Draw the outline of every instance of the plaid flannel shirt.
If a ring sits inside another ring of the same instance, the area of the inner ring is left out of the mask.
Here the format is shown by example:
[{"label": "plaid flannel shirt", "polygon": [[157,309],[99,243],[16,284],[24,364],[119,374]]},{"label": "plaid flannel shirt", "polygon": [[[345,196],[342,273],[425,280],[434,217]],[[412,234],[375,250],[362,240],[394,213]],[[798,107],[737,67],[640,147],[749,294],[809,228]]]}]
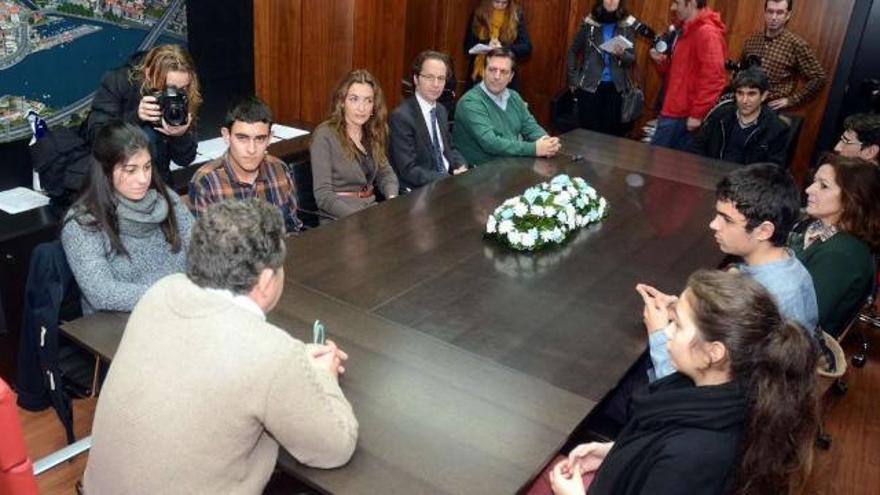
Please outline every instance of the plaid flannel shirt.
[{"label": "plaid flannel shirt", "polygon": [[253,184],[242,182],[237,180],[227,152],[224,156],[206,163],[196,171],[189,184],[189,196],[193,213],[197,218],[212,204],[229,198],[244,199],[258,197],[276,206],[282,214],[289,232],[296,232],[302,230],[302,224],[297,215],[296,191],[293,180],[289,173],[285,164],[280,159],[267,155],[259,166],[257,177]]},{"label": "plaid flannel shirt", "polygon": [[[788,97],[792,107],[799,105],[817,94],[825,83],[825,71],[806,41],[788,30],[784,30],[781,34],[774,38],[767,38],[763,32],[751,35],[744,43],[741,60],[745,60],[748,55],[755,55],[761,58],[763,70],[767,73],[770,82],[769,101]],[[798,74],[805,80],[805,84],[799,88],[795,87]]]}]

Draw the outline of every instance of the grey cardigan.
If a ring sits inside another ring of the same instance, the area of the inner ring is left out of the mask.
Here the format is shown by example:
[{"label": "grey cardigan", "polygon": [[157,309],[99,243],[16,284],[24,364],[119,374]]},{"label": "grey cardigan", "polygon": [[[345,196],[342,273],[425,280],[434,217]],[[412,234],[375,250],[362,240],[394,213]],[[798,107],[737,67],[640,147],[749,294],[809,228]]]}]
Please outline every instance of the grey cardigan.
[{"label": "grey cardigan", "polygon": [[143,237],[119,236],[129,255],[109,254],[109,238],[104,232],[93,230],[80,224],[74,216],[89,214],[68,212],[61,234],[62,245],[74,276],[82,292],[84,313],[89,314],[99,310],[114,311],[130,311],[151,285],[166,275],[185,271],[193,218],[188,209],[174,192],[169,190],[181,240],[181,249],[176,253],[172,253],[158,224],[148,236]]},{"label": "grey cardigan", "polygon": [[[340,196],[336,192],[361,192],[368,184],[368,179],[358,161],[352,157],[348,157],[335,131],[324,122],[314,131],[310,151],[314,195],[319,210],[323,213],[336,218],[346,217],[375,203],[375,196],[364,198],[349,196]],[[372,183],[385,197],[396,196],[399,192],[399,185],[397,177],[387,161],[377,165]]]},{"label": "grey cardigan", "polygon": [[[581,27],[568,51],[567,58],[567,75],[568,85],[591,93],[595,92],[599,85],[604,68],[604,52],[599,47],[603,42],[603,35],[602,24],[594,20],[590,14],[582,22]],[[620,58],[611,54],[611,71],[612,79],[618,92],[623,92],[627,86],[627,78],[626,69],[635,63],[634,49],[627,49]],[[635,18],[630,16],[618,22],[614,32],[615,36],[622,35],[632,42],[635,34],[632,28]],[[579,54],[584,54],[579,61]]]}]

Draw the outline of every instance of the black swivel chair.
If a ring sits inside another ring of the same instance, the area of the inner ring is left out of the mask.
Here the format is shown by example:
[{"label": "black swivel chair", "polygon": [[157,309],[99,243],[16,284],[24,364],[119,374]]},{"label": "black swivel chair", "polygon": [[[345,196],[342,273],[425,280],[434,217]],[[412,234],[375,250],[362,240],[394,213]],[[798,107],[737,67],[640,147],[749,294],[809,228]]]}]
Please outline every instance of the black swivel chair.
[{"label": "black swivel chair", "polygon": [[800,133],[803,126],[803,117],[797,115],[785,113],[780,113],[779,116],[782,121],[788,126],[788,135],[786,141],[785,167],[790,169],[795,155]]}]

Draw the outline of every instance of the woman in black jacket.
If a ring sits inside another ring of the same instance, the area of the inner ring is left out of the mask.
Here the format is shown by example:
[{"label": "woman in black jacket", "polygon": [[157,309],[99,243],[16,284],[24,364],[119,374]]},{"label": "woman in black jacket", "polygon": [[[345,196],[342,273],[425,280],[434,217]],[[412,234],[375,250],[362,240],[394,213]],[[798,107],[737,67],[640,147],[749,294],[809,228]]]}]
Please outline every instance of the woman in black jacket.
[{"label": "woman in black jacket", "polygon": [[[171,185],[169,164],[173,161],[180,166],[188,166],[195,160],[197,144],[194,121],[202,101],[199,82],[192,59],[183,47],[168,44],[156,46],[147,52],[135,54],[127,65],[106,72],[95,94],[88,120],[88,140],[92,144],[99,131],[111,121],[121,120],[141,128],[149,139],[153,165],[165,182]],[[185,122],[167,122],[163,115],[159,97],[169,86],[186,96]]]},{"label": "woman in black jacket", "polygon": [[[567,76],[569,89],[578,99],[578,118],[580,127],[608,134],[623,136],[628,126],[621,123],[622,94],[632,83],[625,72],[635,63],[635,55],[632,45],[634,38],[633,24],[636,20],[625,11],[624,0],[597,0],[593,10],[584,19],[568,51],[567,58]],[[630,42],[630,47],[616,45],[608,51],[599,47],[618,36],[622,36]]]},{"label": "woman in black jacket", "polygon": [[584,494],[582,475],[596,473],[589,486],[589,495],[665,494],[788,494],[801,487],[808,473],[817,426],[816,371],[817,353],[807,335],[793,323],[784,321],[771,295],[757,282],[742,274],[701,270],[692,275],[681,297],[666,299],[640,289],[645,302],[645,323],[664,325],[668,318],[669,350],[678,372],[651,384],[648,389],[632,398],[634,415],[614,443],[591,443],[578,446],[550,474],[551,486],[557,495]]}]

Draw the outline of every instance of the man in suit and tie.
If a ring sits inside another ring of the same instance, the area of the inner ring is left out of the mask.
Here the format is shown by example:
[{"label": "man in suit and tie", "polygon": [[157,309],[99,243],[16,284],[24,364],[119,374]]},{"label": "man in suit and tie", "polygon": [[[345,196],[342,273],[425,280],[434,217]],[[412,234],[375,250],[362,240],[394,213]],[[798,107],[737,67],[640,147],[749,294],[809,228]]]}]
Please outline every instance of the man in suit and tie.
[{"label": "man in suit and tie", "polygon": [[448,129],[448,119],[447,110],[437,102],[444,90],[450,70],[450,61],[448,55],[434,51],[423,51],[416,57],[412,69],[412,78],[415,90],[413,96],[406,99],[392,112],[389,119],[390,131],[390,161],[401,182],[401,187],[417,188],[445,177],[462,173],[468,169],[464,158],[453,145]]}]

